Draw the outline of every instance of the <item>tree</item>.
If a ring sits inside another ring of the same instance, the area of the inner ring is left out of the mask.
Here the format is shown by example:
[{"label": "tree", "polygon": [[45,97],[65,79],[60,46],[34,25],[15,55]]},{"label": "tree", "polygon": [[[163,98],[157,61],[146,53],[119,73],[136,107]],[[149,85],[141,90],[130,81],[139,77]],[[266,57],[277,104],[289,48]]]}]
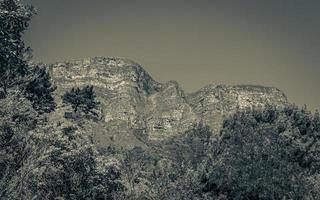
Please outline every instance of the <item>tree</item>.
[{"label": "tree", "polygon": [[31,101],[35,109],[40,112],[49,112],[54,110],[55,106],[52,95],[54,88],[51,83],[49,74],[44,69],[37,66],[31,66],[28,62],[26,55],[30,53],[31,49],[25,46],[23,41],[22,36],[29,24],[30,19],[36,13],[32,6],[26,6],[20,3],[20,1],[14,0],[1,0],[0,3],[0,67],[0,93],[1,99],[5,98],[10,88],[14,90],[21,90],[30,102]]},{"label": "tree", "polygon": [[31,18],[35,12],[33,8],[29,6],[22,5],[19,1],[15,0],[1,0],[0,3],[0,86],[6,95],[8,88],[12,87],[18,84],[22,84],[24,81],[22,77],[26,76],[28,73],[28,66],[24,56],[27,51],[29,51],[29,48],[26,48],[22,39],[22,35],[28,26]]},{"label": "tree", "polygon": [[86,86],[82,88],[72,88],[71,91],[67,91],[62,97],[63,103],[68,104],[72,106],[74,112],[78,112],[79,111],[86,113],[84,114],[88,114],[90,113],[95,115],[97,114],[93,111],[98,107],[99,103],[96,99],[95,92],[94,94],[93,86]]},{"label": "tree", "polygon": [[55,110],[56,104],[53,97],[53,92],[55,91],[56,87],[52,84],[50,75],[46,70],[44,67],[41,67],[37,65],[35,65],[32,69],[32,75],[25,88],[24,93],[27,99],[32,102],[33,108],[39,112],[42,113],[48,113]]},{"label": "tree", "polygon": [[12,179],[23,164],[24,160],[28,155],[24,148],[26,144],[25,141],[28,132],[36,127],[37,123],[37,114],[33,109],[30,102],[26,99],[22,93],[23,88],[23,84],[27,81],[28,69],[27,63],[24,57],[25,53],[29,50],[24,45],[22,38],[23,33],[27,27],[30,19],[34,13],[34,10],[30,7],[22,5],[19,1],[13,0],[1,0],[0,3],[0,97],[0,141],[0,196],[1,200],[5,196],[8,182]]},{"label": "tree", "polygon": [[[39,65],[30,65],[24,55],[29,49],[25,47],[21,38],[24,31],[27,27],[34,10],[30,7],[25,6],[17,0],[0,0],[0,119],[0,199],[113,199],[116,192],[122,189],[119,167],[116,159],[110,158],[99,154],[89,138],[78,127],[72,128],[47,124],[43,114],[54,111],[55,105],[52,95],[55,88],[52,83],[49,75],[44,68]],[[85,113],[91,112],[96,106],[95,96],[92,87],[86,87],[78,93],[82,98],[78,107]]]},{"label": "tree", "polygon": [[179,149],[184,152],[185,161],[189,161],[192,166],[196,168],[201,162],[205,160],[207,156],[207,152],[209,151],[210,147],[211,138],[213,135],[212,131],[211,131],[210,127],[204,125],[200,123],[201,124],[195,124],[188,130],[184,134],[181,146]]},{"label": "tree", "polygon": [[320,147],[319,129],[315,127],[316,120],[311,113],[304,109],[299,109],[293,106],[289,106],[283,109],[278,109],[270,106],[263,110],[248,110],[243,112],[239,112],[225,121],[220,136],[220,140],[212,152],[214,158],[208,161],[202,182],[204,183],[203,191],[216,198],[237,199],[314,199],[317,194],[311,192],[316,186],[309,180],[319,180],[313,177],[319,176]]},{"label": "tree", "polygon": [[24,161],[29,155],[28,151],[24,150],[27,144],[27,139],[30,131],[36,128],[38,123],[39,118],[37,115],[36,111],[33,110],[32,105],[19,91],[9,91],[6,98],[0,100],[0,199],[6,199],[7,189],[8,184],[16,174],[19,169],[23,166]]},{"label": "tree", "polygon": [[[0,3],[0,141],[0,199],[15,199],[7,197],[9,194],[8,189],[13,180],[17,179],[17,175],[20,170],[24,168],[26,160],[30,158],[31,155],[27,148],[30,135],[30,131],[34,130],[42,126],[44,116],[37,113],[39,105],[46,101],[50,102],[54,106],[51,87],[49,79],[47,79],[44,87],[49,86],[46,91],[42,89],[43,94],[41,94],[41,101],[33,96],[34,89],[39,89],[38,85],[43,81],[44,72],[39,74],[40,70],[29,65],[26,55],[31,49],[25,47],[22,36],[27,27],[32,15],[35,13],[32,7],[23,5],[17,0],[1,0]],[[53,110],[52,105],[50,110],[43,109],[49,112]],[[20,195],[24,192],[20,190]],[[35,82],[34,79],[40,79]]]},{"label": "tree", "polygon": [[212,133],[209,127],[198,123],[191,126],[190,129],[180,135],[173,138],[162,141],[156,144],[154,143],[151,150],[147,151],[137,147],[124,153],[124,156],[122,168],[124,179],[127,184],[124,199],[201,199],[199,183],[201,179],[201,174],[203,166],[203,162],[206,158],[208,152],[210,148],[210,138],[212,137]]},{"label": "tree", "polygon": [[27,139],[28,141],[25,148],[30,153],[28,157],[24,159],[24,165],[18,170],[13,178],[7,182],[5,199],[81,199],[114,199],[115,194],[123,189],[120,179],[120,169],[118,161],[111,157],[99,155],[95,147],[81,129],[74,130],[71,138],[60,128],[53,125],[48,125],[32,131]]},{"label": "tree", "polygon": [[187,165],[191,168],[196,168],[198,164],[204,161],[207,157],[207,153],[211,146],[211,141],[213,134],[209,126],[204,125],[200,123],[195,123],[187,130],[183,133],[169,139],[165,140],[158,145],[158,150],[164,154],[168,154],[168,157],[175,163],[179,166],[183,165]]}]

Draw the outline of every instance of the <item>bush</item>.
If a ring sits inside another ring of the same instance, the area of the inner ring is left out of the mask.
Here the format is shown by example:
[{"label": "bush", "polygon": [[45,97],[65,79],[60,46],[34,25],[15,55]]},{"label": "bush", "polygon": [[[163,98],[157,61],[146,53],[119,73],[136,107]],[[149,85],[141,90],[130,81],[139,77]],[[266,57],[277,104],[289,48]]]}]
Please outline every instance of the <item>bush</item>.
[{"label": "bush", "polygon": [[239,112],[225,121],[221,133],[219,142],[212,153],[214,158],[208,162],[205,176],[202,180],[204,184],[203,191],[217,198],[224,197],[231,199],[301,199],[311,198],[310,191],[313,191],[309,178],[316,176],[319,172],[320,150],[319,152],[320,141],[318,124],[319,120],[305,109],[299,109],[293,106],[290,106],[283,109],[277,109],[273,107],[268,107],[263,110],[248,110],[243,112]]},{"label": "bush", "polygon": [[13,178],[7,184],[7,199],[80,199],[113,199],[116,193],[122,190],[122,184],[120,181],[120,169],[119,162],[115,159],[99,155],[94,146],[87,137],[79,130],[67,127],[60,130],[56,127],[50,126],[35,130],[31,133],[25,148],[26,152],[30,152],[30,155],[24,160],[24,164]]}]

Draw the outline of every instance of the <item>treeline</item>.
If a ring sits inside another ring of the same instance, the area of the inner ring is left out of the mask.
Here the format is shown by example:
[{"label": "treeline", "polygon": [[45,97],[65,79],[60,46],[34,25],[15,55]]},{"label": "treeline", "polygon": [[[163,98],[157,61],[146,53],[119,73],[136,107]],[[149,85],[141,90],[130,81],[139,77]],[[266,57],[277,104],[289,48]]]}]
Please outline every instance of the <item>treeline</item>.
[{"label": "treeline", "polygon": [[[56,104],[53,97],[54,87],[51,81],[50,76],[42,64],[29,64],[28,59],[31,55],[30,49],[23,44],[22,36],[27,27],[29,22],[35,11],[32,7],[25,6],[16,0],[0,0],[0,7],[0,117],[0,199],[112,199],[115,192],[123,188],[119,180],[120,176],[119,162],[115,159],[100,155],[91,141],[82,131],[81,123],[77,123],[68,119],[63,120],[56,124],[48,122],[48,117],[56,110]],[[91,101],[94,97],[92,88],[88,87],[80,91],[72,91],[63,97],[64,103],[68,105],[72,105],[75,111],[79,110],[87,114],[88,108],[91,112],[95,107],[91,104],[97,102]],[[85,98],[85,102],[78,102],[79,98],[72,98],[74,93],[79,96]]]},{"label": "treeline", "polygon": [[48,73],[42,64],[29,64],[30,49],[23,44],[22,36],[35,12],[33,8],[25,6],[15,0],[0,0],[0,117],[0,199],[120,199],[145,200],[164,199],[267,199],[320,199],[320,116],[318,112],[313,114],[306,109],[293,106],[278,108],[273,106],[239,111],[225,120],[220,133],[212,133],[209,127],[196,123],[187,131],[165,141],[151,145],[147,148],[136,147],[130,150],[126,150],[111,146],[103,148],[96,148],[84,124],[98,122],[100,118],[99,103],[96,98],[93,87],[74,88],[64,94],[61,98],[66,111],[63,118],[56,122],[49,122],[49,117],[56,112],[56,104],[53,95],[55,88]]},{"label": "treeline", "polygon": [[183,135],[161,144],[163,153],[150,153],[137,148],[132,150],[125,155],[123,171],[127,178],[127,199],[234,199],[320,199],[320,116],[318,112],[314,114],[304,109],[293,106],[289,106],[281,109],[272,106],[268,106],[262,109],[251,109],[239,111],[232,116],[225,120],[221,132],[217,135],[212,134],[209,128],[200,124],[195,125]]}]

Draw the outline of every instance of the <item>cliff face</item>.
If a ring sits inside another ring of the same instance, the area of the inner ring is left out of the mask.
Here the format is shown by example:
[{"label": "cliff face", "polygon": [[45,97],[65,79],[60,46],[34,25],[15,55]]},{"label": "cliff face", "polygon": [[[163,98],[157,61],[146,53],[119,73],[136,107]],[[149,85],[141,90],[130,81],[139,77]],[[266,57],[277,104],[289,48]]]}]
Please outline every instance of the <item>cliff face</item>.
[{"label": "cliff face", "polygon": [[72,62],[56,63],[51,66],[51,74],[58,87],[56,94],[59,103],[59,98],[65,91],[75,87],[79,87],[87,85],[93,85],[101,105],[103,121],[96,124],[92,127],[96,140],[101,143],[106,143],[113,142],[128,147],[136,145],[141,145],[141,137],[147,140],[163,140],[174,135],[183,133],[186,130],[194,123],[201,122],[208,125],[217,133],[225,117],[233,113],[238,109],[255,106],[262,106],[268,104],[274,104],[278,106],[282,106],[288,103],[287,99],[283,92],[275,88],[267,87],[244,85],[233,86],[221,85],[208,85],[196,92],[188,94],[183,91],[177,82],[171,81],[164,83],[158,83],[138,64],[130,60],[119,58],[92,58]]}]

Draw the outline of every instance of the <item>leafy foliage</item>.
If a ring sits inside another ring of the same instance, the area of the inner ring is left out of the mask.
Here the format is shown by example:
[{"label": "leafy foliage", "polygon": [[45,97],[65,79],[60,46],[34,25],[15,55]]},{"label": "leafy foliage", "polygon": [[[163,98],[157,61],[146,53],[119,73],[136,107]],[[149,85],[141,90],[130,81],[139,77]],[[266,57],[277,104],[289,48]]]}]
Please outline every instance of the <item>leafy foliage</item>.
[{"label": "leafy foliage", "polygon": [[95,92],[94,94],[93,86],[86,86],[82,88],[72,88],[71,91],[66,92],[62,97],[63,103],[71,105],[74,111],[75,112],[76,112],[80,111],[85,113],[86,114],[90,113],[96,115],[94,111],[97,107],[99,103],[96,99]]},{"label": "leafy foliage", "polygon": [[23,77],[28,73],[28,67],[26,62],[24,58],[25,54],[29,49],[25,47],[24,43],[22,39],[22,35],[26,29],[31,18],[34,13],[34,8],[22,5],[18,0],[1,0],[0,3],[0,86],[6,93],[7,89],[15,85],[23,83],[23,79],[20,78]]},{"label": "leafy foliage", "polygon": [[[0,52],[0,157],[0,199],[7,199],[113,199],[114,193],[123,187],[119,180],[120,174],[119,167],[116,159],[106,157],[98,154],[90,139],[85,136],[78,127],[68,128],[47,124],[48,113],[54,111],[55,103],[52,94],[55,89],[46,70],[40,66],[28,64],[24,54],[30,49],[25,47],[21,38],[34,11],[31,7],[25,6],[16,0],[0,0]],[[87,88],[89,92],[89,99],[93,94],[92,88]],[[91,108],[89,104],[86,108]]]},{"label": "leafy foliage", "polygon": [[24,54],[28,49],[24,47],[24,44],[21,38],[23,33],[27,27],[32,14],[34,13],[32,8],[24,6],[16,0],[2,0],[0,4],[0,86],[1,95],[0,102],[0,174],[0,198],[2,199],[7,193],[7,185],[12,179],[23,164],[24,159],[29,155],[25,152],[26,140],[29,131],[35,128],[40,118],[37,120],[37,114],[33,109],[30,101],[27,100],[22,93],[23,85],[27,80],[28,68],[26,60],[24,58]]},{"label": "leafy foliage", "polygon": [[44,69],[37,66],[30,66],[27,61],[26,55],[30,53],[30,48],[25,47],[22,36],[29,24],[31,17],[36,13],[32,6],[26,6],[20,3],[20,1],[14,0],[1,0],[0,3],[0,67],[0,94],[1,98],[5,98],[9,89],[22,91],[29,101],[31,101],[35,109],[40,112],[49,112],[54,110],[55,104],[52,95],[54,88],[51,83],[49,74]]},{"label": "leafy foliage", "polygon": [[160,144],[151,144],[154,148],[151,150],[145,150],[141,148],[134,148],[131,150],[121,153],[124,157],[122,163],[123,180],[127,183],[126,186],[127,190],[121,199],[203,199],[199,192],[201,188],[200,187],[201,173],[203,170],[203,162],[206,158],[207,152],[211,143],[212,132],[208,127],[201,124],[194,124],[190,129],[178,136],[167,141],[160,142]]},{"label": "leafy foliage", "polygon": [[32,75],[30,80],[27,84],[25,88],[25,94],[27,99],[32,102],[33,106],[34,109],[40,112],[43,112],[48,113],[55,110],[56,104],[52,95],[56,88],[51,82],[51,78],[49,74],[44,67],[40,67],[37,65],[32,67]]},{"label": "leafy foliage", "polygon": [[172,146],[174,147],[171,152],[174,160],[181,162],[181,164],[188,165],[191,167],[195,168],[206,159],[211,145],[211,138],[213,135],[211,128],[200,123],[195,124],[188,130],[179,138],[176,138],[171,141]]},{"label": "leafy foliage", "polygon": [[304,109],[299,109],[296,107],[291,106],[283,109],[277,109],[273,107],[268,107],[262,111],[256,110],[248,110],[244,112],[239,112],[229,119],[225,121],[221,134],[221,138],[213,152],[214,156],[207,164],[206,175],[202,182],[206,183],[202,191],[210,193],[214,198],[240,199],[301,199],[310,198],[315,195],[308,192],[313,191],[310,185],[308,178],[319,174],[320,150],[319,152],[320,142],[319,131],[318,125],[319,121],[309,112]]},{"label": "leafy foliage", "polygon": [[[76,130],[71,137],[57,127],[53,126],[49,126],[42,129],[37,129],[30,135],[26,149],[32,153],[28,157],[16,176],[8,183],[8,199],[102,199],[113,199],[114,194],[122,189],[122,185],[119,179],[120,175],[119,164],[116,159],[100,156],[96,151],[94,146],[84,134],[80,130]],[[52,134],[45,134],[49,132]]]},{"label": "leafy foliage", "polygon": [[[188,131],[170,139],[156,144],[150,143],[144,148],[136,147],[130,150],[117,150],[106,147],[104,154],[99,153],[90,138],[90,131],[71,120],[61,119],[58,124],[48,123],[48,119],[55,109],[53,94],[55,88],[52,83],[48,72],[40,65],[30,65],[25,55],[31,50],[25,47],[22,37],[34,12],[32,7],[25,6],[17,0],[0,0],[0,148],[0,199],[163,199],[308,199],[320,199],[320,113],[311,114],[306,108],[300,109],[291,105],[281,109],[270,106],[260,110],[252,109],[238,112],[225,120],[220,135],[213,135],[209,127],[196,123]],[[74,113],[97,115],[96,111],[98,104],[92,85],[81,88],[73,88],[62,96],[63,103],[71,105]]]},{"label": "leafy foliage", "polygon": [[32,108],[32,105],[22,95],[17,92],[10,92],[5,99],[0,100],[0,167],[0,198],[1,200],[6,193],[6,187],[8,183],[16,174],[23,164],[24,159],[28,156],[27,152],[25,150],[26,143],[26,139],[28,136],[28,132],[36,127],[37,124],[36,113]]}]

